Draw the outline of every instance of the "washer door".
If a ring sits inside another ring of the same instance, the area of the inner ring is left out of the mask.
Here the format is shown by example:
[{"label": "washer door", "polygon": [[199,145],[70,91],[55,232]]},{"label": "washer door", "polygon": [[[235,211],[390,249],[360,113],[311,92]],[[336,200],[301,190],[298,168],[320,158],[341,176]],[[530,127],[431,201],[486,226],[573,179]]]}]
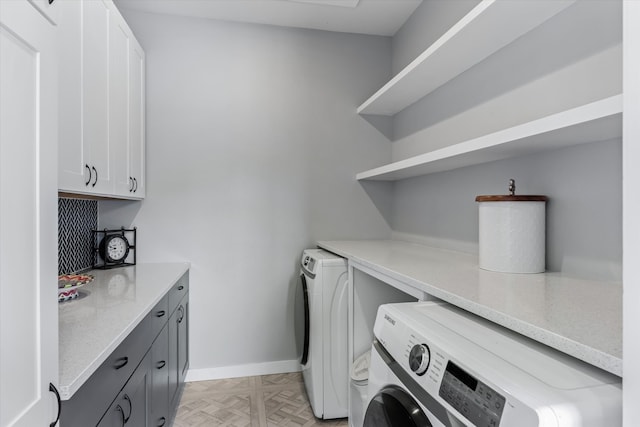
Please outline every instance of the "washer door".
[{"label": "washer door", "polygon": [[377,393],[375,397],[371,400],[365,414],[363,427],[432,427],[431,423],[426,415],[414,398],[401,388],[397,386],[391,385],[385,387]]}]

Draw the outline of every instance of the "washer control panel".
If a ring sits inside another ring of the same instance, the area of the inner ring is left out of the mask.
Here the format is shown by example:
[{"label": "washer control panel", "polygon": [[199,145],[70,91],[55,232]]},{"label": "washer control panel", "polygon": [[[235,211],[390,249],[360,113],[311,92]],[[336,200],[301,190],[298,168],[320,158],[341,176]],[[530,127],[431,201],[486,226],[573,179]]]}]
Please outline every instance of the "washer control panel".
[{"label": "washer control panel", "polygon": [[499,425],[506,399],[500,394],[479,380],[451,361],[448,361],[442,381],[439,390],[439,396],[442,398],[476,426],[481,427],[496,427]]}]

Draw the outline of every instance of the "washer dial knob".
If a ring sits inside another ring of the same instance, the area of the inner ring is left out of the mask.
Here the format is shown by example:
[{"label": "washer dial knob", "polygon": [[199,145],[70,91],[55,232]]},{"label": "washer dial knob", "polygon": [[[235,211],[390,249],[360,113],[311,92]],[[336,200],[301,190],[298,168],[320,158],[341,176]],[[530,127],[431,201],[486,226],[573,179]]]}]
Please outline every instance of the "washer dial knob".
[{"label": "washer dial knob", "polygon": [[409,365],[411,370],[420,376],[425,374],[429,366],[430,360],[430,352],[429,347],[425,344],[416,344],[411,350],[409,356]]}]

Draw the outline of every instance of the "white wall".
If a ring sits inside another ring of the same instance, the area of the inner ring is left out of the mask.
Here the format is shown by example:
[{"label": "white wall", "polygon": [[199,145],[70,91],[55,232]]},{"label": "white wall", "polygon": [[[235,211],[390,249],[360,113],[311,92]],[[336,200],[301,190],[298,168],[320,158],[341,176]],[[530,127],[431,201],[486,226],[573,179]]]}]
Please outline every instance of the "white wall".
[{"label": "white wall", "polygon": [[[385,163],[391,157],[389,141],[355,113],[357,105],[390,77],[390,39],[145,14],[124,10],[124,15],[147,53],[147,198],[142,202],[100,202],[100,226],[137,225],[139,262],[187,260],[191,262],[191,367],[200,377],[250,374],[295,367],[295,353],[292,305],[301,251],[321,239],[388,238],[391,228],[354,177],[355,172]],[[389,205],[389,192],[382,196]]]}]

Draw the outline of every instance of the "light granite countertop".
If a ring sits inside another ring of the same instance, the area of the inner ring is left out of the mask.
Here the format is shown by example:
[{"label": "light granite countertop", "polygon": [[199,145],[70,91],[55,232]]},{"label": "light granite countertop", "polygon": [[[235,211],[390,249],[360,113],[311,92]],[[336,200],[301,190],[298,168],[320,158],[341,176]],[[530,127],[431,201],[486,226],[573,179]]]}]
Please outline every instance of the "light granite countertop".
[{"label": "light granite countertop", "polygon": [[80,298],[59,304],[59,389],[62,400],[68,400],[76,392],[128,335],[144,318],[190,267],[190,263],[159,263],[157,264],[142,264],[105,270],[93,270],[87,273],[93,275],[95,279],[80,289]]},{"label": "light granite countertop", "polygon": [[618,282],[602,282],[569,277],[560,273],[520,274],[499,273],[479,269],[477,255],[439,249],[413,243],[393,240],[375,241],[318,241],[319,247],[349,259],[354,267],[375,272],[380,279],[389,278],[390,285],[399,282],[452,304],[616,375],[622,376],[622,284]]}]

